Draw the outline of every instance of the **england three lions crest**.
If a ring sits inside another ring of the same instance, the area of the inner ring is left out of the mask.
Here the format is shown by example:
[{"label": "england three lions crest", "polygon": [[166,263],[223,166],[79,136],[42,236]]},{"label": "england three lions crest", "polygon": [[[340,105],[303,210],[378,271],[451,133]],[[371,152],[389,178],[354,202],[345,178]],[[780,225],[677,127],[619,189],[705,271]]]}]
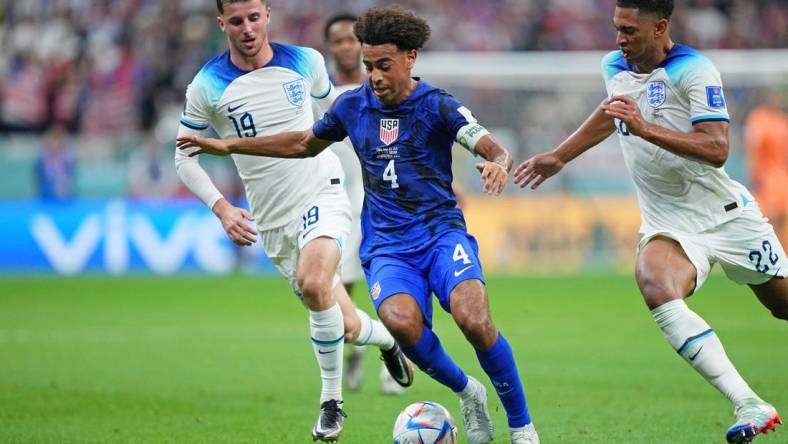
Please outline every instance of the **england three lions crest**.
[{"label": "england three lions crest", "polygon": [[284,91],[289,102],[295,106],[300,107],[304,105],[305,101],[305,88],[303,80],[299,79],[294,81],[288,82],[283,84]]},{"label": "england three lions crest", "polygon": [[647,97],[648,105],[653,108],[657,108],[661,106],[665,103],[666,97],[666,87],[663,81],[654,81],[647,84]]},{"label": "england three lions crest", "polygon": [[395,141],[398,137],[399,123],[399,119],[380,119],[380,139],[385,145],[389,145]]}]

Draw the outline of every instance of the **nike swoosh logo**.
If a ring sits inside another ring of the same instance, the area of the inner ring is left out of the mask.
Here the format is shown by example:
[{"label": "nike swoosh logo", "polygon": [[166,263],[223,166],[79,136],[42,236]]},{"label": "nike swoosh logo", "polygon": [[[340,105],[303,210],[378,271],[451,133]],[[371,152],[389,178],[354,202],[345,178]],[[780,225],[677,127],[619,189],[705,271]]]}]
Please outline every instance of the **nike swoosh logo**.
[{"label": "nike swoosh logo", "polygon": [[459,277],[462,274],[469,269],[473,267],[473,265],[470,265],[460,270],[458,270],[454,271],[454,275],[455,277]]},{"label": "nike swoosh logo", "polygon": [[399,364],[400,368],[400,373],[402,376],[402,378],[395,378],[399,383],[403,384],[403,385],[408,383],[408,375],[407,368],[400,360]]},{"label": "nike swoosh logo", "polygon": [[689,357],[690,362],[691,361],[694,361],[695,359],[701,351],[703,347],[702,345],[698,350],[693,356]]},{"label": "nike swoosh logo", "polygon": [[232,107],[228,106],[228,113],[232,113],[242,107],[246,105],[248,103],[244,103],[244,104],[239,105],[235,107]]},{"label": "nike swoosh logo", "polygon": [[323,355],[328,354],[334,353],[336,350],[325,351],[318,349],[318,353]]}]

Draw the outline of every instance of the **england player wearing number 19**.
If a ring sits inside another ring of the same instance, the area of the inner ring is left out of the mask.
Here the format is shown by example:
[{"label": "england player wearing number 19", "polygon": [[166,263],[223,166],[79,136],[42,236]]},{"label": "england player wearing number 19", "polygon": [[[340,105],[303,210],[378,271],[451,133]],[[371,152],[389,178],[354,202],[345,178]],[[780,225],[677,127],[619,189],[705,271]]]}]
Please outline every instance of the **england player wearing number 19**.
[{"label": "england player wearing number 19", "polygon": [[[217,215],[229,237],[238,245],[247,246],[254,244],[258,231],[268,256],[309,311],[311,337],[322,380],[320,415],[312,431],[313,438],[332,441],[339,437],[343,427],[342,382],[343,342],[378,346],[383,352],[383,360],[395,380],[404,386],[412,384],[412,371],[409,363],[382,324],[352,306],[337,273],[342,244],[350,229],[350,205],[343,187],[344,175],[337,157],[330,150],[312,159],[286,160],[237,155],[232,156],[245,187],[252,214],[231,205],[218,191],[195,158],[176,149],[175,164],[181,180]],[[211,129],[221,137],[250,137],[310,128],[313,122],[312,99],[325,109],[336,97],[321,56],[316,50],[269,42],[266,30],[272,13],[265,0],[217,0],[219,26],[227,37],[230,50],[208,61],[187,89],[187,99],[178,136],[204,135]],[[246,224],[247,219],[256,223],[256,231]]]},{"label": "england player wearing number 19", "polygon": [[477,380],[466,375],[451,359],[432,330],[432,292],[443,309],[451,313],[456,322],[474,348],[482,368],[487,373],[507,413],[512,443],[538,443],[538,436],[530,418],[518,370],[510,346],[491,320],[488,301],[476,240],[467,233],[464,218],[452,193],[451,148],[455,141],[485,160],[477,164],[486,193],[500,195],[507,181],[512,162],[506,150],[498,144],[463,105],[447,93],[411,76],[418,52],[431,34],[426,22],[409,11],[395,6],[370,10],[358,19],[354,31],[362,44],[363,61],[369,78],[362,87],[341,95],[330,111],[310,130],[282,133],[275,136],[226,140],[180,137],[178,147],[198,146],[201,152],[224,155],[234,153],[292,158],[320,156],[331,143],[349,137],[360,160],[364,178],[365,200],[362,215],[363,232],[361,258],[375,308],[384,324],[401,345],[406,355],[430,376],[459,396],[468,443],[489,443],[493,437],[485,387]]}]

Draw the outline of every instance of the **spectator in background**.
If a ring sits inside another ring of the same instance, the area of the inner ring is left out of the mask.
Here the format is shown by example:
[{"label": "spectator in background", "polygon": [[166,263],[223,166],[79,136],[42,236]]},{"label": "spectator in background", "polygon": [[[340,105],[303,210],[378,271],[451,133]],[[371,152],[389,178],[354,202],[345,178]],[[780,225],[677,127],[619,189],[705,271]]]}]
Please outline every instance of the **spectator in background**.
[{"label": "spectator in background", "polygon": [[26,132],[31,131],[42,131],[46,126],[48,118],[48,110],[46,97],[47,85],[47,76],[45,68],[33,55],[20,51],[12,60],[8,69],[2,77],[0,83],[0,128],[6,131]]},{"label": "spectator in background", "polygon": [[763,105],[756,108],[749,114],[745,123],[745,146],[749,162],[749,174],[755,196],[762,211],[772,222],[782,243],[788,241],[788,115],[783,108],[782,94],[775,90],[767,94]]},{"label": "spectator in background", "polygon": [[48,132],[41,148],[35,168],[39,197],[49,200],[66,200],[72,198],[74,194],[74,178],[75,168],[70,146],[68,146],[66,130],[64,124],[56,123]]},{"label": "spectator in background", "polygon": [[147,131],[144,144],[133,152],[129,160],[128,191],[128,196],[138,198],[142,197],[149,198],[166,198],[173,197],[177,194],[180,187],[180,182],[176,176],[175,170],[171,167],[172,161],[171,145],[163,143],[156,137],[155,130]]}]

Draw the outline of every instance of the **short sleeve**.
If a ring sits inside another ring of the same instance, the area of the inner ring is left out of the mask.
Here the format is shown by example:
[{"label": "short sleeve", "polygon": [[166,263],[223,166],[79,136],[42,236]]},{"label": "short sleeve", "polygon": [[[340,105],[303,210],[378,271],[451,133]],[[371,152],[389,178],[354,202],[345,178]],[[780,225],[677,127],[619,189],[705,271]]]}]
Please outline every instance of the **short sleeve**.
[{"label": "short sleeve", "polygon": [[720,74],[714,66],[708,61],[690,74],[686,86],[686,92],[690,102],[691,121],[694,124],[706,121],[729,121],[730,119],[728,112]]},{"label": "short sleeve", "polygon": [[455,98],[446,92],[439,95],[439,109],[441,118],[446,127],[448,132],[452,135],[456,135],[465,126],[478,123],[476,119],[472,114],[471,111]]},{"label": "short sleeve", "polygon": [[310,79],[312,87],[310,92],[312,97],[316,99],[322,99],[328,96],[333,88],[325,65],[325,61],[322,55],[316,50],[309,48],[309,65]]},{"label": "short sleeve", "polygon": [[211,115],[209,106],[203,90],[200,86],[196,78],[187,88],[184,109],[180,120],[180,124],[192,130],[200,131],[208,129],[210,125],[210,117]]},{"label": "short sleeve", "polygon": [[325,113],[323,117],[314,124],[313,129],[314,134],[318,139],[337,142],[345,139],[348,135],[347,131],[340,118],[338,112],[338,107],[342,102],[338,99],[329,111]]}]

